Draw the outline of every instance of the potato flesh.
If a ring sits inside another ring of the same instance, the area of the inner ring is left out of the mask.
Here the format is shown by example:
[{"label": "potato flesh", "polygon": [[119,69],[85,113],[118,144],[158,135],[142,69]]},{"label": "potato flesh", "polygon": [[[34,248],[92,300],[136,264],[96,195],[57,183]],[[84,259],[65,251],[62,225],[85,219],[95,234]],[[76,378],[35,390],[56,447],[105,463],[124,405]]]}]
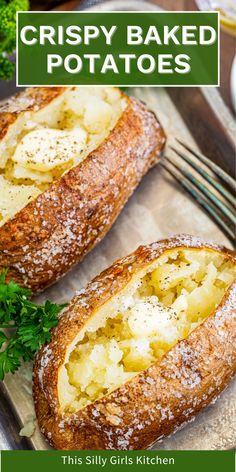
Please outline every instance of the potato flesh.
[{"label": "potato flesh", "polygon": [[[65,171],[78,164],[105,139],[118,120],[126,106],[126,100],[122,98],[119,90],[111,88],[71,88],[43,109],[36,112],[24,112],[13,125],[9,127],[8,133],[0,143],[0,182],[4,192],[0,193],[0,226],[4,223],[49,186],[54,180],[59,178]],[[14,197],[7,199],[3,196],[7,190]],[[17,195],[16,200],[13,195]]]},{"label": "potato flesh", "polygon": [[[95,332],[90,332],[89,326],[84,336],[72,352],[66,366],[68,378],[68,400],[64,407],[65,411],[74,411],[82,408],[109,393],[158,360],[180,340],[184,339],[214,310],[221,300],[226,290],[233,281],[235,274],[235,268],[232,263],[220,254],[205,250],[189,250],[173,250],[166,255],[160,257],[155,268],[147,271],[146,275],[140,279],[137,289],[125,299],[126,309],[118,310],[114,313],[108,313],[106,319]],[[122,305],[124,307],[124,299]]]}]

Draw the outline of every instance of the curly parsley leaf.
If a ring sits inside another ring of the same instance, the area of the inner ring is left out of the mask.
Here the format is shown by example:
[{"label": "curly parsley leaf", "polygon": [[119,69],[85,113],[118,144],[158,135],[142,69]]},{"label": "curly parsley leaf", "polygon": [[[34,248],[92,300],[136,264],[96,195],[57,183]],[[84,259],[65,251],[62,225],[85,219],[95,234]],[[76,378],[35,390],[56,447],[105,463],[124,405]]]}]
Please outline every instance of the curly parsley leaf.
[{"label": "curly parsley leaf", "polygon": [[8,339],[6,335],[1,331],[0,332],[0,349],[2,346],[7,340]]},{"label": "curly parsley leaf", "polygon": [[16,15],[17,11],[25,11],[29,9],[29,0],[0,0],[0,80],[8,80],[12,78],[15,69],[15,65],[8,56],[15,50],[16,46]]},{"label": "curly parsley leaf", "polygon": [[[42,305],[35,304],[28,299],[32,294],[30,290],[21,287],[13,281],[6,283],[6,277],[7,271],[3,271],[0,275],[0,350],[0,380],[3,380],[6,373],[10,372],[14,373],[20,366],[22,361],[28,361],[32,360],[36,351],[45,343],[50,341],[51,337],[51,329],[57,325],[59,313],[67,304],[58,304],[47,301]],[[1,330],[8,329],[10,334],[8,336]]]}]

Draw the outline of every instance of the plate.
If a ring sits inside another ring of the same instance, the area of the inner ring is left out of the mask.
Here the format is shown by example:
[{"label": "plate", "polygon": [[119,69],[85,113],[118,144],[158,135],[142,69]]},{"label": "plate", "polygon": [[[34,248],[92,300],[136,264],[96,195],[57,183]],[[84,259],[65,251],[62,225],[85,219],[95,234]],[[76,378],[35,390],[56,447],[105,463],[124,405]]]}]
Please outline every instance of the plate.
[{"label": "plate", "polygon": [[[213,240],[230,247],[230,243],[218,227],[195,202],[158,164],[144,178],[126,205],[116,222],[103,240],[88,256],[60,281],[34,300],[41,302],[48,298],[60,302],[69,300],[76,291],[85,286],[88,281],[116,260],[134,250],[137,246],[182,232],[200,236],[207,240]],[[165,89],[161,88],[129,88],[128,92],[146,102],[159,118],[168,136],[167,152],[171,152],[169,145],[174,136],[179,137],[186,142],[202,150],[227,171],[233,173],[234,169],[235,143],[236,129],[235,122],[216,89],[178,88]],[[236,380],[232,382],[215,404],[202,411],[195,420],[173,435],[154,445],[152,449],[179,450],[228,449],[236,446]],[[40,433],[36,423],[34,435],[28,439],[19,437],[19,430],[34,414],[31,387],[31,365],[25,365],[14,375],[8,375],[0,391],[1,402],[0,417],[0,449],[28,449],[45,450],[50,448]],[[98,11],[127,9],[136,11],[157,9],[155,5],[143,1],[111,0],[91,8]],[[13,81],[0,86],[0,97],[5,97],[14,92],[15,86]]]},{"label": "plate", "polygon": [[[68,274],[64,278],[35,299],[40,302],[46,299],[50,299],[60,302],[66,301],[72,297],[75,291],[85,286],[89,280],[117,259],[131,252],[141,244],[146,244],[177,233],[185,233],[196,234],[207,240],[214,240],[219,243],[229,246],[229,242],[222,232],[208,216],[158,164],[145,177],[124,208],[115,224],[100,244],[79,264]],[[153,449],[224,449],[233,447],[236,434],[235,411],[236,382],[232,382],[229,387],[215,405],[210,406],[197,417],[194,423],[187,425],[183,430],[155,445]],[[178,136],[190,144],[197,146],[178,110],[165,89],[157,88],[134,88],[128,91],[145,102],[157,115],[166,131],[170,145],[173,136]],[[22,425],[34,414],[31,392],[31,366],[24,366],[21,370],[14,375],[8,375],[4,383],[6,390]],[[44,440],[37,427],[27,447],[32,447],[38,450],[46,450],[49,446]],[[167,149],[167,153],[172,151]]]}]

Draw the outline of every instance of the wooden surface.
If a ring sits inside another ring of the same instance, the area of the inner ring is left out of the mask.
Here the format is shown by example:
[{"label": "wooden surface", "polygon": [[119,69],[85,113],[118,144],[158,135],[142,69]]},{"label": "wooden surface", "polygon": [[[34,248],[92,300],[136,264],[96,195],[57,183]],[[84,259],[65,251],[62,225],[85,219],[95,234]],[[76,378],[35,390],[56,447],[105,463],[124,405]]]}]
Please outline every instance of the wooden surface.
[{"label": "wooden surface", "polygon": [[[221,31],[221,56],[220,60],[221,78],[220,92],[225,102],[230,109],[233,114],[234,112],[231,98],[230,89],[230,77],[231,67],[234,56],[236,53],[236,38],[231,36],[225,32]],[[156,4],[164,9],[169,10],[181,11],[182,10],[190,11],[198,9],[196,4],[194,0],[149,0],[153,3]],[[56,1],[54,0],[54,9],[62,11],[65,10],[71,10],[79,6],[82,0],[71,0],[64,2]],[[53,3],[51,2],[36,2],[36,4],[43,3]],[[84,6],[86,2],[84,0],[83,4]],[[55,5],[57,3],[61,5]]]},{"label": "wooden surface", "polygon": [[30,2],[30,6],[31,10],[40,11],[46,10],[45,11],[53,9],[72,10],[74,7],[78,5],[79,1],[77,0],[63,2],[62,0],[50,0],[46,1],[40,0],[31,0]]},{"label": "wooden surface", "polygon": [[[220,72],[221,70],[220,78],[220,92],[225,102],[229,108],[233,111],[231,96],[230,91],[230,77],[231,67],[234,56],[236,53],[236,38],[226,33],[221,30],[220,45]],[[198,9],[196,4],[194,0],[152,0],[152,2],[158,5],[167,10],[174,10],[178,11],[184,10],[189,11]]]}]

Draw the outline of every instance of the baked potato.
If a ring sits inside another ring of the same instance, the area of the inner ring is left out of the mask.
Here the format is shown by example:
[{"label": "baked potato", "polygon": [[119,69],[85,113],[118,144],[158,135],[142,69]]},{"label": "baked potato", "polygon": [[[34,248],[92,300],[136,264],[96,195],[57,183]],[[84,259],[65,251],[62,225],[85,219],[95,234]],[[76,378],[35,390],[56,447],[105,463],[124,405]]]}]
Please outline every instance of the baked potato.
[{"label": "baked potato", "polygon": [[120,212],[123,206],[143,176],[159,159],[161,151],[165,143],[164,131],[154,115],[140,102],[123,94],[118,88],[64,88],[60,87],[27,89],[0,106],[0,269],[8,267],[8,280],[14,279],[18,283],[37,292],[52,284],[84,256],[106,233]]},{"label": "baked potato", "polygon": [[108,449],[127,450],[148,448],[157,440],[171,433],[192,419],[204,407],[216,399],[236,371],[236,333],[235,308],[236,304],[235,255],[232,251],[187,235],[183,235],[138,248],[134,253],[118,261],[88,284],[87,288],[76,295],[60,317],[59,324],[53,331],[51,342],[39,350],[34,366],[33,390],[36,413],[41,430],[52,446],[60,449]]}]

